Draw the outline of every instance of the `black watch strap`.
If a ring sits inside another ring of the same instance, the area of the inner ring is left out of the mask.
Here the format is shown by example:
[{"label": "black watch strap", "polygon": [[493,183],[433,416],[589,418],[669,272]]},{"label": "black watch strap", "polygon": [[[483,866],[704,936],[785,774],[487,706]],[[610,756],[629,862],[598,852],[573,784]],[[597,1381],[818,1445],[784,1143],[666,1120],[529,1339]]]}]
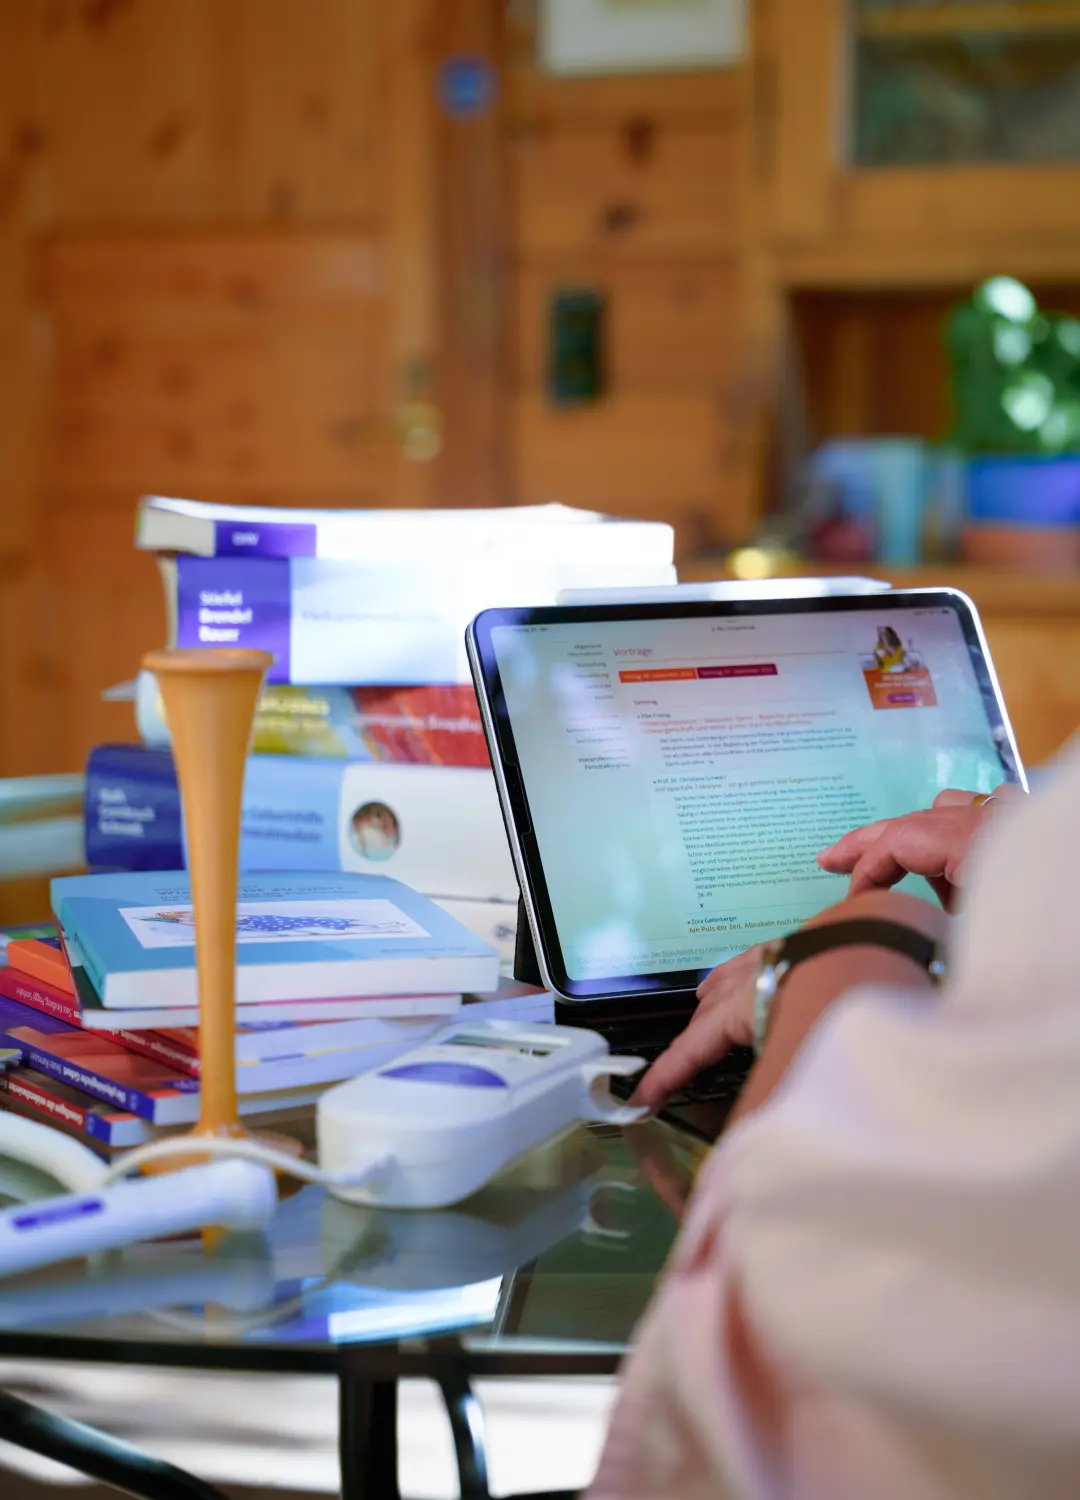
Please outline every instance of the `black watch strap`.
[{"label": "black watch strap", "polygon": [[872,946],[888,949],[910,958],[926,970],[936,980],[944,971],[937,943],[914,928],[901,923],[884,919],[864,918],[843,921],[802,929],[786,937],[781,943],[777,960],[789,969],[799,962],[828,951],[847,946]]}]

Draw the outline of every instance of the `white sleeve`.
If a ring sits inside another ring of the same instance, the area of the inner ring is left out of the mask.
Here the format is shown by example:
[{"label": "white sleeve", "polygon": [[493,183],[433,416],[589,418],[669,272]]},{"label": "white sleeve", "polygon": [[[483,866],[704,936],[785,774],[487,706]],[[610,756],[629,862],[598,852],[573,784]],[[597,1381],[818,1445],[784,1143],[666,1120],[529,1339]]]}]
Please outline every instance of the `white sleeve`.
[{"label": "white sleeve", "polygon": [[[938,995],[866,989],[846,997],[822,1019],[775,1096],[722,1140],[702,1173],[676,1253],[638,1336],[593,1491],[594,1500],[696,1500],[703,1495],[797,1500],[1074,1500],[1080,1493],[1080,979],[1075,960],[1076,861],[1080,856],[1080,753],[1073,752],[1045,791],[986,820],[991,842],[978,854],[951,977]],[[746,1329],[752,1355],[735,1353],[735,1326]]]},{"label": "white sleeve", "polygon": [[1080,977],[1069,950],[1076,925],[1074,851],[1080,851],[1080,759],[1072,755],[1052,786],[998,825],[970,896],[956,972],[940,996],[921,998],[867,989],[849,996],[823,1021],[773,1102],[737,1129],[722,1148],[727,1180],[725,1255],[752,1328],[776,1362],[827,1388],[950,1425],[990,1424],[1036,1436],[1076,1437],[1080,1358]]},{"label": "white sleeve", "polygon": [[854,998],[813,1046],[782,1099],[738,1130],[727,1145],[728,1199],[725,1251],[751,1326],[776,1362],[834,1390],[962,1421],[973,1418],[1076,1431],[1076,1372],[1080,1370],[1080,1153],[1076,1124],[1080,1095],[1080,1015],[1036,1048],[1021,1028],[992,1022],[974,1036],[970,1024],[912,1015],[911,1003],[869,994]]}]

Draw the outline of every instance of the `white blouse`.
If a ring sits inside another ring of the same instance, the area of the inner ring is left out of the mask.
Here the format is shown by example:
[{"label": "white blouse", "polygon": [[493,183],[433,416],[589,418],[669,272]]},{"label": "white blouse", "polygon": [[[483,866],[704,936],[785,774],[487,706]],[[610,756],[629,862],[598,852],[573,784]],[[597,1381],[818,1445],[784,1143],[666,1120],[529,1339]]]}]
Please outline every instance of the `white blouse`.
[{"label": "white blouse", "polygon": [[[1080,1500],[1080,748],[1073,747],[1036,795],[998,809],[974,858],[948,982],[936,997],[868,988],[845,997],[822,1019],[775,1098],[723,1138],[702,1175],[673,1262],[638,1335],[593,1491],[593,1500],[697,1500],[712,1497],[767,1500]],[[741,1323],[768,1370],[764,1407],[729,1356]]]}]

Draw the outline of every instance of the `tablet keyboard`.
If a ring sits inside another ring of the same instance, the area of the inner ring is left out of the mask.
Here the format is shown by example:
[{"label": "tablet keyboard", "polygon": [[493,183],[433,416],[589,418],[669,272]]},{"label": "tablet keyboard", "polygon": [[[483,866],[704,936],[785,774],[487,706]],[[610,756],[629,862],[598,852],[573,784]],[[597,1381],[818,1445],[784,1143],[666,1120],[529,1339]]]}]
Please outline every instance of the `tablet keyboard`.
[{"label": "tablet keyboard", "polygon": [[[750,1048],[736,1047],[718,1063],[703,1070],[686,1085],[671,1095],[667,1107],[672,1108],[691,1103],[714,1102],[725,1102],[733,1104],[744,1084],[753,1060],[753,1054]],[[628,1098],[632,1093],[641,1074],[629,1078],[611,1077],[611,1092],[622,1098]],[[624,1049],[643,1058],[649,1066],[666,1050],[665,1046],[650,1044]]]}]

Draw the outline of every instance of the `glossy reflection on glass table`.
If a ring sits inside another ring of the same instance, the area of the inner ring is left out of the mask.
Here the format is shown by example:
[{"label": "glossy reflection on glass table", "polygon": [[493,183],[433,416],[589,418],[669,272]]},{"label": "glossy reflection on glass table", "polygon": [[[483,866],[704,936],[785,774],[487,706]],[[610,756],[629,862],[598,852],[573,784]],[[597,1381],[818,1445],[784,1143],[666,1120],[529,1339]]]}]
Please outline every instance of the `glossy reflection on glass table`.
[{"label": "glossy reflection on glass table", "polygon": [[[591,1375],[616,1370],[677,1233],[678,1215],[705,1149],[656,1121],[624,1131],[585,1126],[531,1156],[471,1200],[439,1212],[380,1211],[347,1205],[310,1186],[284,1198],[265,1237],[224,1236],[210,1249],[197,1238],[149,1244],[0,1281],[0,1355],[174,1367],[335,1374],[340,1382],[343,1495],[395,1496],[394,1400],[397,1378],[420,1375],[438,1381],[447,1399],[465,1493],[484,1495],[483,1449],[468,1383],[471,1375]],[[49,1184],[0,1159],[0,1195],[21,1199]],[[20,1414],[0,1407],[0,1438],[21,1441]]]}]

